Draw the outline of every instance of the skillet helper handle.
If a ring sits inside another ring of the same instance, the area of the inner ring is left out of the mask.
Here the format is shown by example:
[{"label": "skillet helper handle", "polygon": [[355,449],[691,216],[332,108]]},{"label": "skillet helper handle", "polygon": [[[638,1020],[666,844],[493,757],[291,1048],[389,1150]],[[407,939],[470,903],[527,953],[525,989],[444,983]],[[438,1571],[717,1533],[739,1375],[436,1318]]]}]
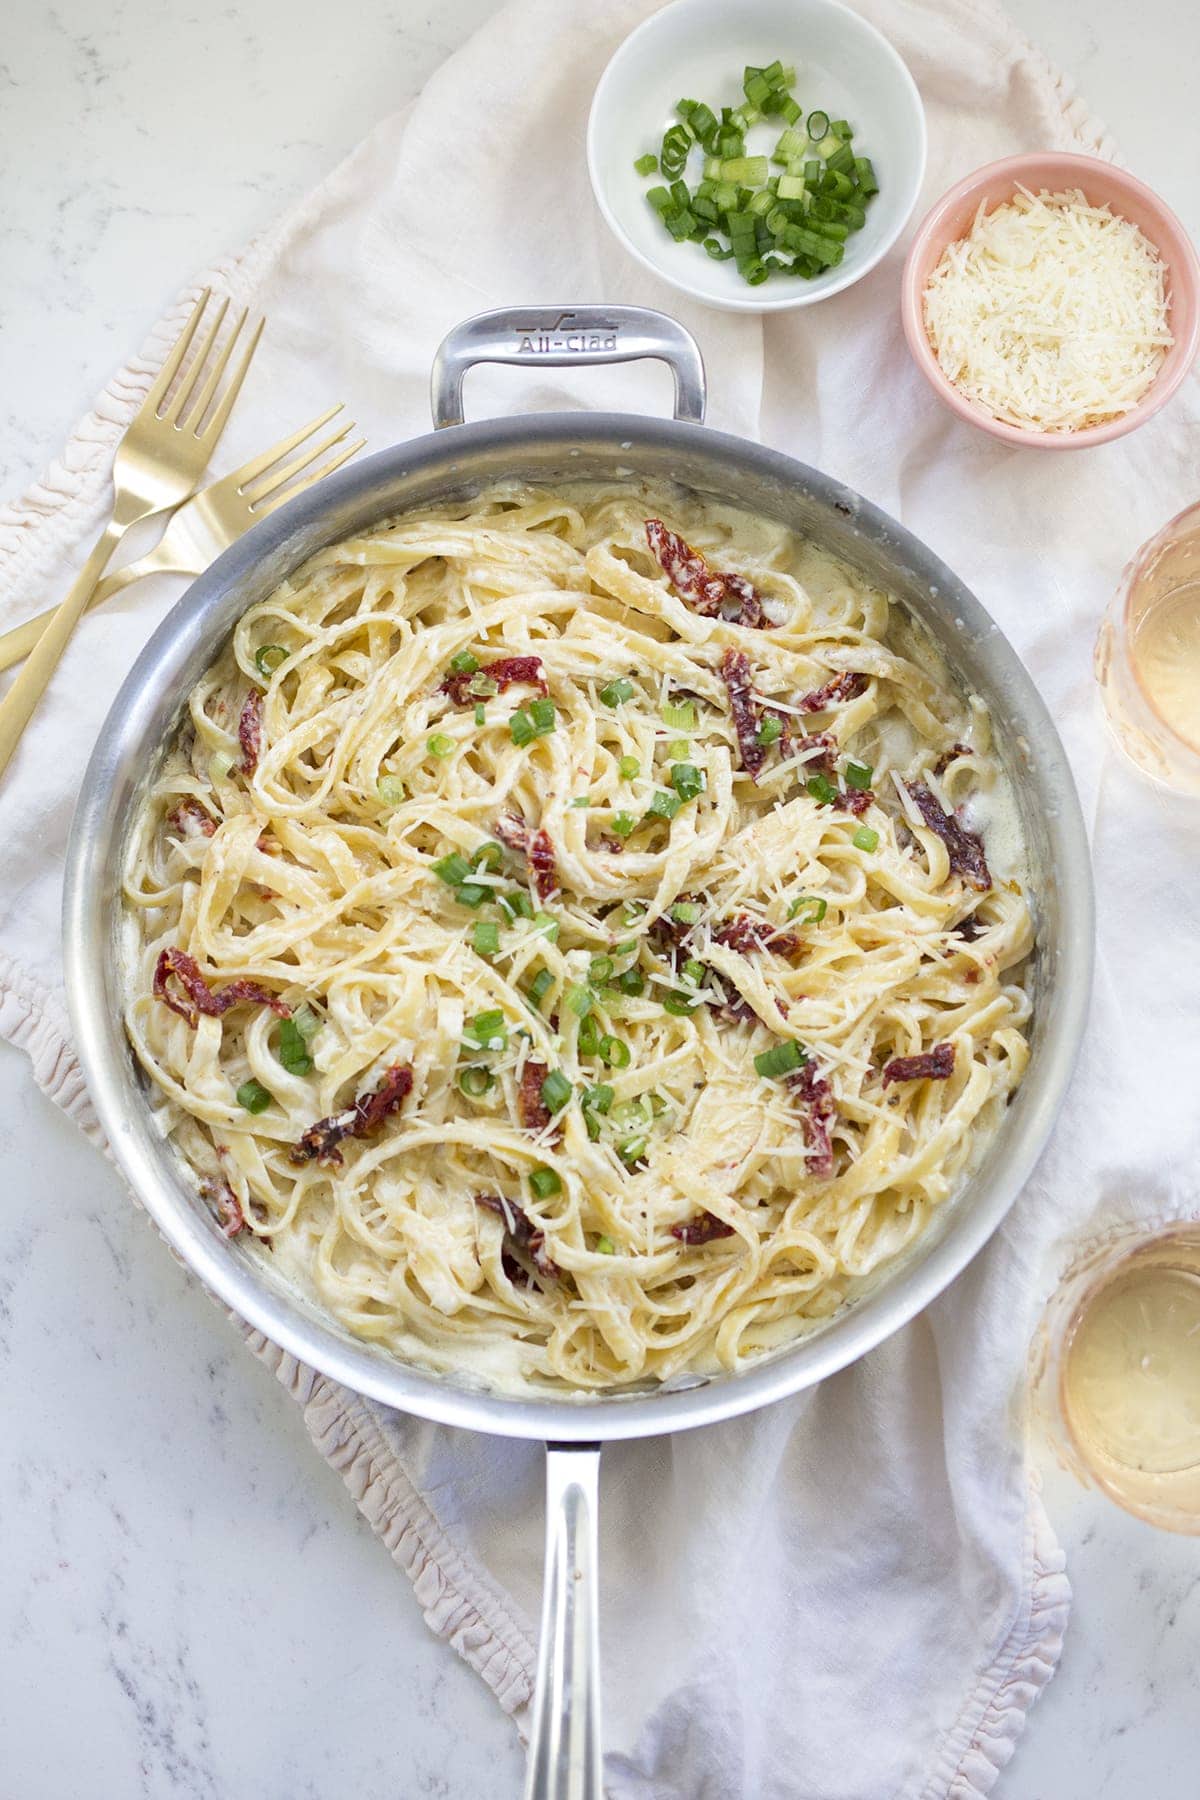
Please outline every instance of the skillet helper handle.
[{"label": "skillet helper handle", "polygon": [[524,1800],[603,1800],[601,1765],[597,1511],[601,1446],[597,1443],[547,1444],[546,1551],[541,1634]]},{"label": "skillet helper handle", "polygon": [[649,358],[664,361],[672,371],[675,387],[674,418],[701,424],[705,412],[706,380],[701,352],[691,333],[671,317],[648,308],[614,305],[570,307],[504,308],[479,314],[459,324],[444,338],[433,360],[430,401],[435,428],[463,424],[463,381],[468,369],[479,363],[501,363],[535,368],[625,362]]}]

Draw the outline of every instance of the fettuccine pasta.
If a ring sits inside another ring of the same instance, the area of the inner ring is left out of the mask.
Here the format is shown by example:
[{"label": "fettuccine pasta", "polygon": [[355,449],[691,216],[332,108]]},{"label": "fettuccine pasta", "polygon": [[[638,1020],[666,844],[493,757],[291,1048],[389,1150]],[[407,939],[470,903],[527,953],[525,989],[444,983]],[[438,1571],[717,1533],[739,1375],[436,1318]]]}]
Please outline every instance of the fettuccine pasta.
[{"label": "fettuccine pasta", "polygon": [[1016,879],[996,860],[1007,803],[983,704],[956,691],[932,647],[896,603],[786,528],[687,494],[624,483],[551,492],[515,487],[401,520],[325,550],[242,618],[226,651],[198,685],[133,827],[127,872],[129,1039],[161,1102],[161,1121],[221,1223],[350,1330],[414,1361],[500,1386],[594,1390],[741,1365],[817,1326],[910,1247],[961,1185],[1025,1069],[1031,915]]}]

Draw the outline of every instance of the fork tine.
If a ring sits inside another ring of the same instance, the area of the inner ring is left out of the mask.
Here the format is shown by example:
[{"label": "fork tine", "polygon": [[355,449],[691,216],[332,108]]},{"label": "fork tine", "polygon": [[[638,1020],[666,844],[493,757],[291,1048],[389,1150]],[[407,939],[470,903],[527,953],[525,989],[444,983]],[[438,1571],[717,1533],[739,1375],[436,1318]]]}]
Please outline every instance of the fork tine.
[{"label": "fork tine", "polygon": [[[301,450],[292,460],[261,478],[263,484],[260,492],[255,496],[251,496],[251,505],[256,504],[278,490],[331,449],[344,440],[355,428],[353,421],[347,421],[339,430],[331,434],[323,441],[307,449]],[[246,484],[245,492],[250,486],[258,484]]]},{"label": "fork tine", "polygon": [[365,445],[367,439],[361,438],[346,446],[336,457],[319,469],[314,469],[286,492],[279,493],[272,490],[275,496],[255,504],[254,511],[264,517],[326,477],[331,474],[358,453]]},{"label": "fork tine", "polygon": [[173,399],[163,416],[164,421],[183,429],[185,411],[190,410],[190,403],[200,384],[204,368],[217,340],[218,335],[228,309],[229,302],[227,297],[221,301],[215,318],[198,347]]},{"label": "fork tine", "polygon": [[288,438],[281,441],[244,465],[236,472],[239,480],[238,492],[241,493],[261,475],[289,453],[342,410],[343,403],[338,403]]},{"label": "fork tine", "polygon": [[[197,435],[247,317],[248,310],[244,309],[221,349],[194,402],[190,391],[185,411],[178,419],[180,430],[194,426]],[[192,389],[193,393],[216,336],[216,327],[202,353],[198,353],[195,365],[195,378]],[[218,328],[225,317],[228,300],[222,307],[217,323]]]},{"label": "fork tine", "polygon": [[192,312],[148,393],[145,404],[156,412],[183,360],[207,304],[211,296],[211,289],[205,287],[193,308]]},{"label": "fork tine", "polygon": [[230,378],[223,396],[207,425],[199,421],[195,435],[200,440],[214,440],[220,436],[230,412],[237,398],[264,329],[265,320],[260,317]]}]

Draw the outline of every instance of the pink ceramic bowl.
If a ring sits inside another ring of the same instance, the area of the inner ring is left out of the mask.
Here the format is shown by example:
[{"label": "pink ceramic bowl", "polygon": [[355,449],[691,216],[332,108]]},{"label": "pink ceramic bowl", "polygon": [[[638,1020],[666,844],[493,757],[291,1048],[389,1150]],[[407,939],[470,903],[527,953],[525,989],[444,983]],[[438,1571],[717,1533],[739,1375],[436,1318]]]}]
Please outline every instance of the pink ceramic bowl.
[{"label": "pink ceramic bowl", "polygon": [[[963,419],[1008,442],[1041,449],[1079,448],[1106,443],[1138,427],[1166,403],[1187,374],[1200,346],[1200,263],[1184,228],[1171,210],[1140,180],[1103,160],[1076,154],[1048,152],[1013,156],[987,165],[960,181],[935,205],[919,227],[905,264],[902,280],[902,320],[907,340],[915,361],[941,399]],[[925,332],[922,299],[927,279],[948,244],[967,234],[981,201],[991,207],[1009,200],[1020,185],[1035,193],[1079,188],[1092,204],[1105,204],[1137,226],[1157,250],[1167,269],[1169,319],[1174,341],[1153,384],[1135,408],[1118,418],[1073,432],[1034,432],[1000,421],[964,397],[942,372]]]}]

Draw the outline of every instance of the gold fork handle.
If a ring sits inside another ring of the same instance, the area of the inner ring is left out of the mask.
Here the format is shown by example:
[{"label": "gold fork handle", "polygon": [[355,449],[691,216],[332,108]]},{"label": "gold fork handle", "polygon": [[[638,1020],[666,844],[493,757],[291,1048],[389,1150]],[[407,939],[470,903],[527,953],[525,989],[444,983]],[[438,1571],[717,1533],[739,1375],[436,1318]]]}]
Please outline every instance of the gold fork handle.
[{"label": "gold fork handle", "polygon": [[0,703],[0,775],[6,769],[24,730],[53,674],[78,621],[92,597],[97,581],[121,538],[134,520],[114,516],[109,521],[68,593],[37,640],[22,670]]},{"label": "gold fork handle", "polygon": [[[167,573],[193,574],[199,571],[180,565],[180,559],[168,552],[164,555],[162,542],[140,558],[104,576],[98,583],[88,603],[89,611],[132,583],[156,572]],[[29,656],[57,609],[51,608],[0,635],[0,673]]]}]

